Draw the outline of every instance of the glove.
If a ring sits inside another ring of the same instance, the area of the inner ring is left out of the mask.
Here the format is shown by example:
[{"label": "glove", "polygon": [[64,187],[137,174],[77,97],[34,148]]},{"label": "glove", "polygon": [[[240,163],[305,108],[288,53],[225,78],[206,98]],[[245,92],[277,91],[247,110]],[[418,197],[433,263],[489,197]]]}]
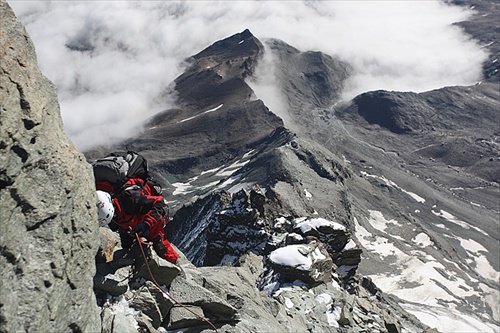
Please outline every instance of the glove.
[{"label": "glove", "polygon": [[136,233],[137,234],[141,237],[143,237],[147,238],[147,237],[149,234],[149,228],[147,224],[143,222],[132,228],[132,232]]}]

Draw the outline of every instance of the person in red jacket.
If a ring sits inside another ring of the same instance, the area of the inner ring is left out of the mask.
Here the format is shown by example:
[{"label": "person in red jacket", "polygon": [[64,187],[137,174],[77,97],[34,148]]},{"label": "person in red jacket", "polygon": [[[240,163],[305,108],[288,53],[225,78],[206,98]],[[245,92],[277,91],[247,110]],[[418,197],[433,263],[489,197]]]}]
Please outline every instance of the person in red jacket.
[{"label": "person in red jacket", "polygon": [[[147,182],[139,178],[131,178],[116,193],[112,184],[108,182],[96,182],[96,187],[99,199],[98,204],[98,211],[100,226],[105,225],[111,222],[111,229],[118,230],[124,250],[130,248],[134,242],[136,234],[152,242],[154,250],[162,258],[172,263],[176,262],[179,256],[172,247],[169,241],[165,238],[164,229],[167,219],[163,197]],[[114,193],[113,197],[109,193]]]}]

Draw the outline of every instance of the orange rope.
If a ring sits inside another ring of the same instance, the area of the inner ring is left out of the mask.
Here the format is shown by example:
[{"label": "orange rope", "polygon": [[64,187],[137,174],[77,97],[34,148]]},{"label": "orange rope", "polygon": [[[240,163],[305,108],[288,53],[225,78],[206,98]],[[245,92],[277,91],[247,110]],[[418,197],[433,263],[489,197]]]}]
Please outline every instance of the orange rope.
[{"label": "orange rope", "polygon": [[142,246],[142,244],[146,244],[140,238],[136,232],[135,236],[137,240],[139,245],[149,273],[154,284],[165,294],[175,303],[185,309],[189,312],[202,320],[208,324],[213,328],[216,333],[219,333],[217,329],[213,323],[209,320],[191,310],[187,307],[175,299],[165,290],[161,287],[154,277],[151,270],[146,256],[144,250]]}]

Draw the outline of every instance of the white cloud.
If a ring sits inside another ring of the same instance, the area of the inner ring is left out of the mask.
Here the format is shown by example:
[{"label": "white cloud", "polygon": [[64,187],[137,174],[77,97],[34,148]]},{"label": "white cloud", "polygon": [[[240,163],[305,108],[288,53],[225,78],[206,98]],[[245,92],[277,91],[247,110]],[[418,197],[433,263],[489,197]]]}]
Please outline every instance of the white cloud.
[{"label": "white cloud", "polygon": [[[302,50],[318,50],[337,56],[353,65],[356,72],[344,97],[349,98],[360,92],[377,89],[424,91],[448,85],[469,85],[480,79],[481,64],[485,57],[484,51],[451,24],[465,19],[471,13],[458,7],[447,6],[438,1],[155,1],[12,1],[8,1],[26,27],[36,46],[39,62],[43,72],[58,88],[63,118],[67,133],[81,150],[96,144],[125,137],[142,121],[168,105],[157,105],[156,96],[182,72],[181,60],[194,54],[216,41],[248,28],[258,38],[278,38]],[[81,52],[70,50],[68,44],[74,48],[93,46],[93,52]]]}]

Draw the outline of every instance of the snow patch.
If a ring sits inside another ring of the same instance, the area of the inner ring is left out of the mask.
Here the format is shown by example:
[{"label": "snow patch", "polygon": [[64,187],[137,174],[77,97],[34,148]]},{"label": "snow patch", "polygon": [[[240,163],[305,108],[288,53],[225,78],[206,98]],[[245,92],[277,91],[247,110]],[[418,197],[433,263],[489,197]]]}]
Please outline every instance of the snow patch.
[{"label": "snow patch", "polygon": [[422,247],[431,246],[433,245],[433,243],[428,235],[422,232],[422,233],[417,234],[412,240],[413,242]]},{"label": "snow patch", "polygon": [[[451,266],[445,266],[430,255],[422,251],[416,251],[407,246],[399,248],[385,237],[375,237],[359,224],[358,220],[354,219],[358,240],[365,249],[382,258],[391,255],[391,262],[387,264],[398,269],[398,274],[392,274],[383,273],[369,276],[382,291],[395,295],[401,300],[401,306],[416,316],[424,323],[432,327],[436,327],[441,331],[456,331],[449,328],[457,328],[456,332],[491,332],[492,328],[485,323],[481,323],[458,310],[454,304],[462,304],[463,300],[471,297],[484,296],[488,294],[486,290],[480,292],[469,286],[480,283],[477,279],[467,274],[455,263]],[[482,253],[485,249],[477,242],[458,239],[469,255],[471,261],[476,263],[478,271],[482,270],[485,277],[498,279],[498,273],[487,263],[486,258]],[[427,235],[420,233],[412,240],[425,244],[429,244],[430,240]],[[494,308],[498,306],[494,302],[489,304]],[[492,301],[491,296],[487,301]],[[424,310],[430,307],[429,311]]]},{"label": "snow patch", "polygon": [[208,113],[213,112],[219,109],[224,105],[222,104],[220,104],[220,105],[212,109],[210,109],[206,111],[203,112],[203,114],[204,114]]},{"label": "snow patch", "polygon": [[460,245],[464,248],[474,264],[475,264],[476,270],[480,275],[489,280],[496,282],[500,281],[500,273],[495,270],[491,265],[485,255],[479,252],[488,253],[488,250],[483,246],[475,241],[471,239],[456,238],[460,241]]},{"label": "snow patch", "polygon": [[325,218],[315,218],[309,219],[303,218],[299,218],[294,221],[299,222],[295,227],[300,229],[302,233],[306,233],[312,229],[317,230],[319,227],[324,226],[329,226],[331,227],[335,230],[346,230],[346,228],[342,225],[338,223],[324,219]]},{"label": "snow patch", "polygon": [[483,234],[487,236],[489,236],[486,232],[466,222],[460,220],[453,215],[443,210],[438,211],[432,210],[431,210],[434,215],[435,213],[435,215],[443,218],[450,222],[451,222],[465,229],[471,229]]},{"label": "snow patch", "polygon": [[329,325],[336,328],[339,328],[338,320],[340,319],[342,309],[339,307],[333,307],[333,306],[328,310],[326,312],[327,320]]},{"label": "snow patch", "polygon": [[284,226],[290,225],[292,223],[289,221],[284,217],[279,217],[274,220],[274,228],[280,228]]},{"label": "snow patch", "polygon": [[294,241],[301,242],[304,240],[304,237],[296,233],[289,233],[288,236],[290,238],[294,240]]},{"label": "snow patch", "polygon": [[376,229],[380,231],[384,231],[390,226],[388,225],[397,226],[401,226],[403,225],[396,220],[392,219],[388,220],[383,216],[382,212],[373,210],[369,210],[370,215],[369,219],[369,223]]},{"label": "snow patch", "polygon": [[180,123],[185,122],[196,118],[203,114],[204,114],[208,113],[213,112],[219,109],[224,105],[222,104],[216,107],[217,108],[210,109],[192,117],[186,118],[177,122]]},{"label": "snow patch", "polygon": [[330,294],[324,293],[317,295],[315,298],[319,303],[323,303],[327,304],[332,302],[332,298]]},{"label": "snow patch", "polygon": [[243,189],[246,190],[248,190],[252,188],[252,187],[257,184],[254,182],[243,182],[235,185],[228,189],[228,191],[231,195],[232,194],[236,193]]},{"label": "snow patch", "polygon": [[113,314],[119,313],[124,314],[128,321],[134,325],[138,330],[139,328],[138,322],[134,319],[140,312],[130,307],[129,303],[124,296],[119,296],[117,297],[113,297],[107,300],[103,307],[109,308]]},{"label": "snow patch", "polygon": [[396,183],[390,180],[383,176],[379,176],[370,174],[364,171],[361,171],[361,174],[363,177],[374,178],[378,179],[382,181],[388,186],[396,188],[405,193],[411,197],[418,202],[423,203],[425,203],[426,200],[418,195],[412,192],[406,190],[397,185]]},{"label": "snow patch", "polygon": [[309,270],[313,262],[307,255],[304,255],[308,249],[306,246],[298,244],[300,245],[291,245],[276,249],[270,254],[269,259],[274,263],[279,265],[293,267],[300,270]]},{"label": "snow patch", "polygon": [[404,306],[407,311],[415,315],[416,317],[429,326],[435,328],[441,332],[468,333],[474,332],[489,333],[493,333],[497,332],[498,327],[491,326],[472,317],[450,308],[445,311],[444,309],[433,307],[425,307],[408,304]]},{"label": "snow patch", "polygon": [[352,240],[354,239],[350,239],[349,241],[342,250],[341,252],[353,249],[357,247],[357,244]]},{"label": "snow patch", "polygon": [[173,195],[183,195],[194,192],[190,189],[193,187],[190,183],[183,183],[177,182],[171,185],[175,187],[175,189],[172,194]]}]

